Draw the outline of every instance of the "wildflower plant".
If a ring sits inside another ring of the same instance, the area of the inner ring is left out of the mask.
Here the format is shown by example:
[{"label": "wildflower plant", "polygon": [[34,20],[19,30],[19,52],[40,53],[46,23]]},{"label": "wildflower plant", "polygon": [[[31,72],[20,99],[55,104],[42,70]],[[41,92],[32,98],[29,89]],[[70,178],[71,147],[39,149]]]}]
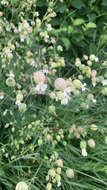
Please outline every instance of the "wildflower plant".
[{"label": "wildflower plant", "polygon": [[106,99],[107,93],[107,61],[99,55],[86,53],[83,56],[72,58],[69,63],[66,57],[65,48],[55,33],[56,29],[53,24],[58,15],[57,5],[63,6],[65,1],[46,1],[46,10],[41,11],[42,3],[35,0],[25,0],[19,1],[15,0],[2,0],[0,3],[0,89],[0,128],[1,132],[0,145],[0,188],[8,190],[12,189],[21,190],[62,189],[82,189],[104,189],[107,187],[106,172],[106,156],[107,132],[106,109],[107,103]]}]

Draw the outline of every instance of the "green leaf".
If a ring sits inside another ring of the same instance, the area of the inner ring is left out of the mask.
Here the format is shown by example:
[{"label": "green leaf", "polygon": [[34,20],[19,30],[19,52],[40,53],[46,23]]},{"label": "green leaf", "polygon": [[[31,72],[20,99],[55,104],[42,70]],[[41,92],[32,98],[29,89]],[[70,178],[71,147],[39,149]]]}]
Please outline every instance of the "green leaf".
[{"label": "green leaf", "polygon": [[67,7],[65,3],[60,3],[62,4],[58,3],[56,10],[56,12],[64,13]]},{"label": "green leaf", "polygon": [[71,3],[71,5],[75,8],[80,9],[85,6],[83,2],[84,1],[78,0],[73,0]]},{"label": "green leaf", "polygon": [[78,26],[84,23],[86,21],[84,19],[80,18],[75,20],[74,20],[73,24],[74,26]]},{"label": "green leaf", "polygon": [[107,6],[107,0],[103,0],[102,4],[103,6]]},{"label": "green leaf", "polygon": [[92,22],[90,22],[86,25],[86,29],[92,28],[96,28],[96,24]]},{"label": "green leaf", "polygon": [[11,3],[12,5],[18,2],[18,0],[11,0]]},{"label": "green leaf", "polygon": [[43,7],[48,5],[46,1],[44,0],[40,1],[37,1],[37,6],[39,7]]},{"label": "green leaf", "polygon": [[71,34],[73,32],[74,28],[72,26],[68,26],[68,34]]},{"label": "green leaf", "polygon": [[107,43],[107,34],[102,34],[104,35],[101,35],[99,42],[99,47],[100,47]]},{"label": "green leaf", "polygon": [[70,40],[67,38],[63,38],[61,39],[64,44],[64,45],[67,51],[69,49],[70,45]]}]

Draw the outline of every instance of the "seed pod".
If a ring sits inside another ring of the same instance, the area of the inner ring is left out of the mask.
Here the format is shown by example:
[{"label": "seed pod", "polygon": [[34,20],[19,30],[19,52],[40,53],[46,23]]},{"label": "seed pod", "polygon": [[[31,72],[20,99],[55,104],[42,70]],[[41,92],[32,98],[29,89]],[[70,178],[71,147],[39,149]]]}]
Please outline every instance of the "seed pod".
[{"label": "seed pod", "polygon": [[74,178],[74,170],[73,170],[69,168],[66,170],[66,174],[68,178]]},{"label": "seed pod", "polygon": [[7,86],[12,87],[16,86],[15,85],[15,81],[13,77],[8,77],[10,78],[7,78],[6,82]]}]

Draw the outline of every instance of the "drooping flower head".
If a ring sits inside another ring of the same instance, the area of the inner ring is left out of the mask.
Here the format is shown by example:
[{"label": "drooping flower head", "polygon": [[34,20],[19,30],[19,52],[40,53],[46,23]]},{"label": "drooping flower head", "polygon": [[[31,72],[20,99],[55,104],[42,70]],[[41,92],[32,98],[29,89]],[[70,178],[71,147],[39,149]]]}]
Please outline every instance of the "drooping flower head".
[{"label": "drooping flower head", "polygon": [[55,81],[54,85],[57,90],[62,90],[62,91],[66,89],[67,85],[66,81],[62,78],[57,78]]},{"label": "drooping flower head", "polygon": [[46,79],[46,78],[43,72],[39,71],[38,71],[34,73],[34,79],[35,83],[40,84],[40,83],[44,83]]}]

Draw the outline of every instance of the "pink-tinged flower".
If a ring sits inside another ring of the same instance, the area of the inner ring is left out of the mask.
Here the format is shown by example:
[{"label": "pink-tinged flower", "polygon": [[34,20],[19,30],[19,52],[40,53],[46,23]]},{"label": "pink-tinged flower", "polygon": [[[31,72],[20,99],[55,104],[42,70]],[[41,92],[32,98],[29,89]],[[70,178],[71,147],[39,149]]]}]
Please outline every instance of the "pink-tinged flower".
[{"label": "pink-tinged flower", "polygon": [[67,85],[66,81],[62,78],[58,78],[56,79],[54,84],[56,89],[59,90],[65,90],[67,86]]},{"label": "pink-tinged flower", "polygon": [[35,83],[40,84],[40,83],[44,83],[46,79],[46,78],[43,72],[39,71],[38,71],[34,73],[34,79]]},{"label": "pink-tinged flower", "polygon": [[53,92],[52,91],[49,95],[51,99],[55,99],[56,97],[55,93]]},{"label": "pink-tinged flower", "polygon": [[47,88],[47,84],[41,83],[42,84],[38,84],[35,89],[37,93],[37,94],[41,94],[44,95]]},{"label": "pink-tinged flower", "polygon": [[95,148],[95,143],[94,139],[89,139],[88,142],[89,147],[94,148]]},{"label": "pink-tinged flower", "polygon": [[56,162],[58,166],[63,167],[63,162],[60,158],[59,160],[56,161],[58,162]]},{"label": "pink-tinged flower", "polygon": [[4,92],[0,92],[0,99],[2,100],[4,97]]},{"label": "pink-tinged flower", "polygon": [[50,183],[48,183],[46,187],[47,190],[51,190],[52,188],[52,184]]}]

